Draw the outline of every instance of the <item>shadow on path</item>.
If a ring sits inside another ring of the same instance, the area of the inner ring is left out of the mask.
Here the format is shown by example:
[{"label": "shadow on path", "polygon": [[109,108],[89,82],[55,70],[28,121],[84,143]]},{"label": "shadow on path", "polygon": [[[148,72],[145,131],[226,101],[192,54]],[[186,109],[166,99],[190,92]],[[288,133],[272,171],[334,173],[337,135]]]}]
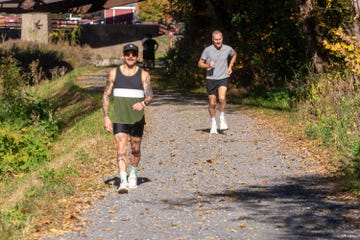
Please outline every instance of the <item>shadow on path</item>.
[{"label": "shadow on path", "polygon": [[[107,179],[104,180],[104,183],[110,185],[116,185],[114,186],[119,187],[120,185],[120,178],[117,176],[113,177],[111,177]],[[138,177],[137,182],[138,182],[138,186],[145,183],[150,182],[152,181],[148,178],[144,177]]]},{"label": "shadow on path", "polygon": [[[232,221],[257,222],[276,225],[277,228],[281,228],[287,235],[280,239],[288,240],[293,239],[358,239],[356,234],[352,231],[360,228],[360,223],[358,222],[360,203],[341,202],[336,200],[337,194],[331,193],[326,179],[309,176],[298,178],[290,178],[286,179],[286,183],[282,183],[271,185],[244,185],[234,190],[227,190],[215,193],[207,193],[195,192],[193,198],[180,198],[176,200],[163,199],[162,202],[167,209],[181,209],[197,205],[201,202],[211,208],[211,204],[216,207],[211,210],[221,210],[218,206],[224,206],[224,209],[231,211],[239,211],[239,215],[237,219],[232,219]],[[247,214],[241,212],[242,209],[246,209]]]}]

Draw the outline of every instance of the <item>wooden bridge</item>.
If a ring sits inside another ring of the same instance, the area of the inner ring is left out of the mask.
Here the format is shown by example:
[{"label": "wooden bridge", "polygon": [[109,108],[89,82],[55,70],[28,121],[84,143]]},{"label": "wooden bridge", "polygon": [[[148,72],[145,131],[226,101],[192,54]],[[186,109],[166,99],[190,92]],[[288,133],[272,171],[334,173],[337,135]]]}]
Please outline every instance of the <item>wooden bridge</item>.
[{"label": "wooden bridge", "polygon": [[110,8],[118,6],[122,6],[128,4],[138,2],[143,0],[0,0],[0,12],[9,13],[19,13],[17,14],[26,13],[87,13]]}]

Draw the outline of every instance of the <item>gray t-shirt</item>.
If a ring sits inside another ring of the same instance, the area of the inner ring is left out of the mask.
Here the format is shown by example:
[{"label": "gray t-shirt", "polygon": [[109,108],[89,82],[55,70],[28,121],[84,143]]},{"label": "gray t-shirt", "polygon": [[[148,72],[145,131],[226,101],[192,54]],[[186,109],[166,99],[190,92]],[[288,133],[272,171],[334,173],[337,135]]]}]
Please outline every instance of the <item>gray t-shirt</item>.
[{"label": "gray t-shirt", "polygon": [[217,49],[212,45],[209,46],[204,49],[201,55],[201,59],[205,60],[205,62],[209,65],[210,61],[214,61],[215,63],[214,67],[210,69],[207,69],[206,74],[206,79],[216,80],[228,78],[230,76],[227,74],[228,64],[228,58],[234,54],[234,50],[232,47],[223,44],[221,48]]}]

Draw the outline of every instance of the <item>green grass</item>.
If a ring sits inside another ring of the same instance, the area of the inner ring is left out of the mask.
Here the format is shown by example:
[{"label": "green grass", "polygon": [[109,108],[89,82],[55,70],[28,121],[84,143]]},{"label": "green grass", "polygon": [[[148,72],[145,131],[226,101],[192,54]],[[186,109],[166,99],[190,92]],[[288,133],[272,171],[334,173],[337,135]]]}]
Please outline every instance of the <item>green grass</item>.
[{"label": "green grass", "polygon": [[[76,78],[88,72],[102,70],[95,68],[82,68],[54,81],[44,82],[36,87],[37,94],[50,101],[57,107],[57,113],[63,124],[62,132],[55,141],[51,150],[51,160],[35,171],[16,175],[11,179],[0,182],[0,200],[1,224],[0,239],[24,239],[36,229],[46,232],[50,228],[61,228],[62,220],[65,220],[63,216],[70,207],[62,199],[70,198],[83,193],[82,189],[95,189],[105,186],[96,181],[89,181],[95,174],[97,166],[101,161],[107,161],[107,156],[112,156],[112,151],[108,152],[109,147],[103,143],[112,143],[112,136],[105,133],[102,126],[101,93],[88,93],[76,85]],[[101,172],[101,174],[114,169],[108,168]],[[110,163],[105,163],[100,168],[105,167]],[[51,221],[51,225],[42,223]]]}]

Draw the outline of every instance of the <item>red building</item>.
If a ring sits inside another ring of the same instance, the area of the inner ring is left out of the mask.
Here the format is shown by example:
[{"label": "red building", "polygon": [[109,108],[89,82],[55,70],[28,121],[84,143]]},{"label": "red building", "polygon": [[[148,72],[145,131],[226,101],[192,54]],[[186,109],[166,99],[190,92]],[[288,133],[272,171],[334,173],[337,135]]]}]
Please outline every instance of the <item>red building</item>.
[{"label": "red building", "polygon": [[109,9],[104,10],[104,24],[132,24],[135,18],[135,14],[138,7],[136,3],[132,4],[129,4],[125,6],[117,7],[116,7]]},{"label": "red building", "polygon": [[0,16],[0,28],[18,29],[22,28],[21,27],[21,17],[13,16],[14,17],[4,16]]}]

